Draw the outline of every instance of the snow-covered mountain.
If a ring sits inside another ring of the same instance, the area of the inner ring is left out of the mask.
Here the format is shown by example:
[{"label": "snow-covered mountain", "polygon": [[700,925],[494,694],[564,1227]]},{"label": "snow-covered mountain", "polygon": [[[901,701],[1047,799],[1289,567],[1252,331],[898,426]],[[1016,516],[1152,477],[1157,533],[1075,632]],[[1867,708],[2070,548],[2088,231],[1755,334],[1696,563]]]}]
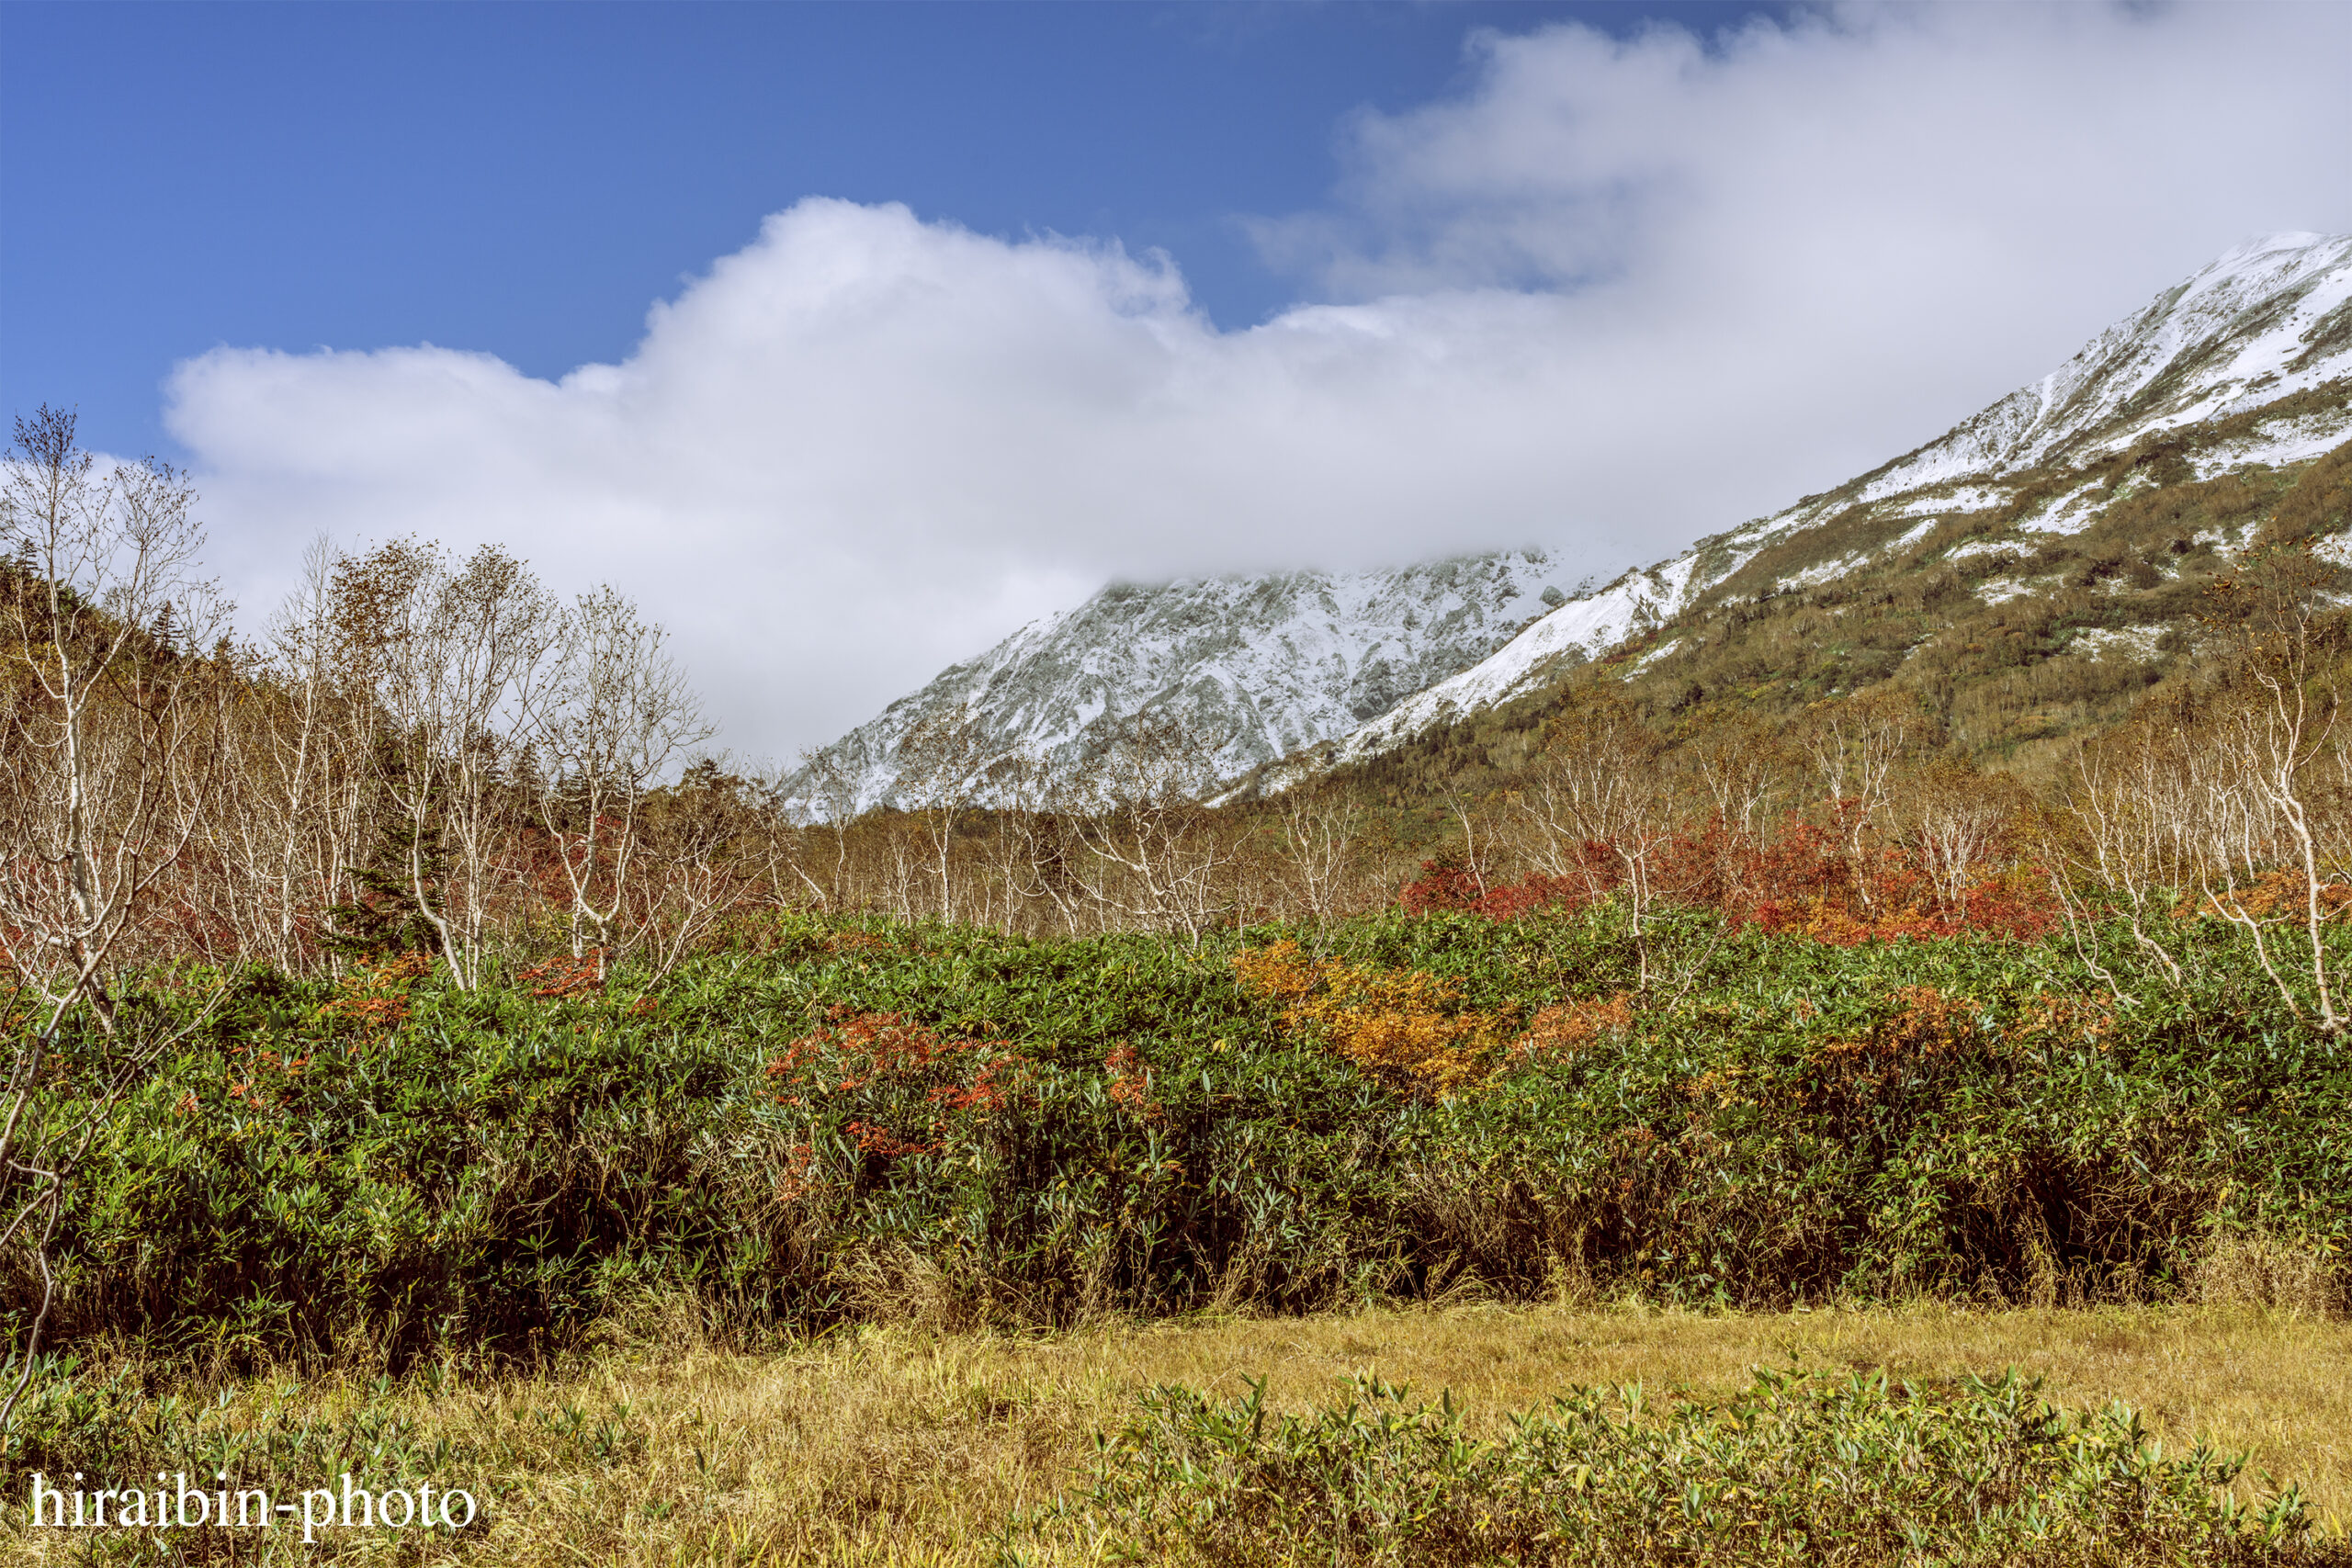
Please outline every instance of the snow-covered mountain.
[{"label": "snow-covered mountain", "polygon": [[[2031,504],[2014,527],[2064,532],[2083,526],[2117,495],[2093,478],[2041,497],[2052,476],[2172,434],[2199,478],[2249,465],[2301,463],[2352,437],[2352,237],[2277,234],[2237,248],[2095,338],[2063,367],[1878,469],[1590,591],[1570,585],[1572,564],[1540,550],[1472,557],[1390,571],[1295,574],[1107,588],[1082,606],[1034,623],[978,659],[956,666],[811,758],[789,787],[805,810],[820,815],[900,801],[901,746],[925,722],[958,721],[978,765],[1025,757],[1064,773],[1084,763],[1120,724],[1139,713],[1167,714],[1210,740],[1201,773],[1263,790],[1390,750],[1441,725],[1544,688],[1568,669],[1659,627],[1666,633],[1645,660],[1671,651],[1674,617],[1708,594],[1775,592],[1860,570],[1954,516]],[[1831,546],[1857,520],[1917,524],[1860,530],[1881,541],[1866,548]]]},{"label": "snow-covered mountain", "polygon": [[925,723],[962,727],[974,769],[1021,757],[1066,773],[1084,762],[1122,723],[1142,713],[1173,717],[1210,747],[1200,761],[1204,777],[1227,778],[1351,730],[1408,697],[1485,658],[1577,586],[1565,563],[1539,550],[1466,557],[1379,572],[1317,572],[1107,587],[1081,606],[1034,622],[977,659],[954,667],[813,756],[786,784],[787,795],[805,812],[820,816],[905,802],[900,785],[905,741]]},{"label": "snow-covered mountain", "polygon": [[[1272,789],[1327,767],[1371,757],[1440,726],[1540,689],[1566,667],[1601,655],[1724,584],[1762,551],[1865,507],[1875,516],[1921,517],[1921,525],[1873,551],[1825,558],[1750,592],[1797,587],[1847,574],[1923,534],[1940,518],[2008,506],[2019,488],[2014,479],[2082,465],[2149,440],[2256,411],[2352,376],[2352,237],[2285,232],[2239,246],[2093,340],[2063,367],[1959,424],[1942,437],[1830,491],[1698,543],[1676,558],[1623,575],[1596,593],[1564,604],[1486,660],[1392,707],[1340,741],[1301,753],[1258,781]],[[2352,392],[2266,420],[2257,417],[2232,439],[2204,442],[2188,459],[2199,478],[2256,463],[2282,465],[2312,458],[2352,438]],[[2027,530],[2072,531],[2092,516],[2086,493],[2061,493],[2018,525]]]},{"label": "snow-covered mountain", "polygon": [[[1960,479],[2002,475],[2056,461],[2075,463],[2128,446],[2150,434],[2221,418],[2352,372],[2352,237],[2285,232],[2238,247],[2096,338],[2060,368],[1994,404],[1942,437],[1872,474],[1860,499],[1870,502]],[[2293,460],[2287,454],[2271,454],[2267,461]],[[2300,453],[2312,456],[2331,441]]]}]

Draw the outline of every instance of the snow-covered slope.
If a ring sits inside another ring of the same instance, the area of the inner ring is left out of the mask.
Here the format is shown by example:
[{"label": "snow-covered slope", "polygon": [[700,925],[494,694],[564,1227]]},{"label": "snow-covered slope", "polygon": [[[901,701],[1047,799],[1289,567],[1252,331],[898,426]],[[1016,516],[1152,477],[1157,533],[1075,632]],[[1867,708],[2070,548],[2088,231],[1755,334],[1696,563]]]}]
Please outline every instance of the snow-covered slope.
[{"label": "snow-covered slope", "polygon": [[953,667],[813,757],[786,785],[793,801],[811,816],[903,803],[901,744],[925,722],[965,728],[975,771],[1009,758],[1034,759],[1065,773],[1083,763],[1121,723],[1143,712],[1172,717],[1209,744],[1201,761],[1204,777],[1224,778],[1350,731],[1414,694],[1485,658],[1574,585],[1563,563],[1537,550],[1462,558],[1393,570],[1347,574],[1317,572],[1108,587],[1080,607],[1034,622],[976,660]]},{"label": "snow-covered slope", "polygon": [[2225,416],[2352,372],[2352,236],[2277,234],[2234,249],[2128,320],[2100,334],[2059,369],[2005,398],[1931,444],[1878,471],[1858,499],[1873,501],[1966,477],[2002,474],[2058,460],[2075,462],[2130,446],[2154,433]]},{"label": "snow-covered slope", "polygon": [[[1486,660],[1393,707],[1340,741],[1268,773],[1269,787],[1382,752],[1430,729],[1539,689],[1566,666],[1601,655],[1647,627],[1660,626],[1766,549],[1863,509],[1876,518],[1928,520],[1871,550],[1825,558],[1756,591],[1797,588],[1857,570],[1925,532],[1934,519],[2007,506],[2018,490],[2007,479],[2085,463],[2164,434],[2256,410],[2352,375],[2352,236],[2275,235],[2237,248],[2096,338],[2063,367],[2000,400],[1935,441],[1832,491],[1699,543],[1677,558],[1623,576],[1593,595],[1564,604]],[[2352,399],[2335,398],[2325,407],[2283,412],[2188,457],[2199,478],[2253,464],[2303,462],[2352,439]],[[2066,533],[2088,521],[2088,496],[2062,494],[2022,522],[2020,527]]]},{"label": "snow-covered slope", "polygon": [[1597,593],[1564,604],[1486,660],[1419,693],[1348,735],[1332,758],[1343,762],[1376,753],[1429,729],[1517,695],[1551,670],[1599,656],[1645,626],[1657,625],[1687,601],[1702,567],[1698,556],[1690,554],[1643,570],[1630,571]]}]

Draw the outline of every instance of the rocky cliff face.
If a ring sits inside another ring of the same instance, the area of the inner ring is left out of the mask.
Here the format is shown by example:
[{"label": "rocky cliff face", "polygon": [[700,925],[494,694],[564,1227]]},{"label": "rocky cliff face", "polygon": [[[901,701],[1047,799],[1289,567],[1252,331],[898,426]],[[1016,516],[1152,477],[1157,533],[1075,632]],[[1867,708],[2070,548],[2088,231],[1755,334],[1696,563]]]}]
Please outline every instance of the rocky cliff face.
[{"label": "rocky cliff face", "polygon": [[820,816],[907,801],[908,738],[927,725],[960,728],[972,767],[983,770],[1005,758],[1033,759],[1066,774],[1082,765],[1122,724],[1140,715],[1174,720],[1204,744],[1202,776],[1226,778],[1354,729],[1419,691],[1483,659],[1573,591],[1564,562],[1532,550],[1467,557],[1382,572],[1310,572],[1106,588],[1078,608],[1033,623],[977,659],[956,666],[812,757],[787,787],[803,810]]}]

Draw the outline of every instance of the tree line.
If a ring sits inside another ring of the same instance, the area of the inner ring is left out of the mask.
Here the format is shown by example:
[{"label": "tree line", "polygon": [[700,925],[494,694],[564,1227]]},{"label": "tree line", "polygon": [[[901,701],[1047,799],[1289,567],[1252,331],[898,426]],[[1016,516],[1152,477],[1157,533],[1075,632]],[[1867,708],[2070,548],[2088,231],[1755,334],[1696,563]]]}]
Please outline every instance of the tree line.
[{"label": "tree line", "polygon": [[968,712],[933,715],[896,749],[896,806],[858,811],[854,760],[818,753],[793,771],[730,762],[659,627],[610,586],[563,601],[499,547],[460,557],[414,538],[308,552],[296,587],[255,637],[237,637],[203,561],[187,478],[158,463],[105,466],[77,445],[73,415],[47,409],[17,421],[0,502],[12,551],[1,582],[0,962],[48,1024],[85,1003],[105,1022],[118,973],[186,959],[320,974],[361,955],[427,953],[467,989],[535,964],[552,983],[601,985],[619,968],[650,985],[698,945],[735,937],[762,908],[966,921],[1045,938],[1142,927],[1198,938],[1216,925],[1278,918],[1318,924],[1395,901],[1506,916],[1534,904],[1611,903],[1638,953],[1659,906],[1704,904],[1742,923],[1839,939],[2076,928],[2112,910],[2160,957],[2168,919],[2195,913],[2242,927],[2279,992],[2333,1032],[2344,1014],[2322,936],[2352,884],[2352,737],[2337,721],[2342,615],[2329,607],[2335,571],[2301,548],[2277,551],[2219,585],[2200,675],[2161,690],[2120,730],[2082,739],[2040,789],[1968,763],[1900,681],[1814,705],[1792,723],[1726,717],[1668,733],[1600,680],[1589,681],[1496,789],[1395,810],[1337,780],[1217,807],[1198,763],[1217,743],[1172,708],[1136,716],[1070,771],[991,751]]}]

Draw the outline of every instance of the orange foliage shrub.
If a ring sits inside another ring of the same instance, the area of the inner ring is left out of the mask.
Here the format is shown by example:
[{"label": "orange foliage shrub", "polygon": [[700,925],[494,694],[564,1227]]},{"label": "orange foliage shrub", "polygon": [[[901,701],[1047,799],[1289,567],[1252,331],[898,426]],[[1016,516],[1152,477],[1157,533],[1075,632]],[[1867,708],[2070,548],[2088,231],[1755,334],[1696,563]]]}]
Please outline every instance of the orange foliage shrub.
[{"label": "orange foliage shrub", "polygon": [[793,1145],[779,1165],[774,1185],[775,1197],[782,1203],[790,1204],[822,1190],[825,1185],[816,1168],[814,1145],[804,1142]]},{"label": "orange foliage shrub", "polygon": [[862,1012],[840,1005],[829,1010],[824,1026],[791,1043],[767,1065],[772,1098],[779,1104],[797,1106],[866,1090],[860,1103],[888,1107],[890,1113],[927,1122],[928,1138],[876,1121],[852,1120],[842,1124],[842,1133],[863,1152],[890,1157],[938,1152],[949,1115],[969,1111],[980,1122],[1006,1105],[1014,1089],[1010,1077],[1018,1065],[999,1044],[978,1039],[947,1038],[898,1012]]},{"label": "orange foliage shrub", "polygon": [[1975,1004],[1931,986],[1898,987],[1891,995],[1896,1006],[1859,1041],[1830,1043],[1829,1052],[1858,1052],[1915,1061],[1960,1052],[1979,1042],[1982,1032]]},{"label": "orange foliage shrub", "polygon": [[[240,1045],[230,1046],[223,1081],[226,1098],[241,1101],[254,1112],[280,1110],[311,1061],[309,1053],[297,1055]],[[198,1103],[192,1090],[182,1098],[183,1114],[195,1110]]]},{"label": "orange foliage shrub", "polygon": [[[2183,902],[2174,910],[2177,919],[2195,917],[2250,919],[2264,921],[2301,916],[2306,911],[2309,880],[2301,869],[2281,867],[2230,892]],[[2320,883],[2318,894],[2322,920],[2344,919],[2352,909],[2352,886],[2333,881]]]},{"label": "orange foliage shrub", "polygon": [[861,931],[845,931],[832,933],[824,939],[821,945],[826,953],[835,955],[851,954],[888,954],[895,952],[892,942],[881,936]]},{"label": "orange foliage shrub", "polygon": [[1526,1056],[1550,1055],[1567,1060],[1603,1039],[1622,1039],[1633,1023],[1634,1012],[1630,993],[1620,992],[1611,997],[1544,1008],[1536,1014],[1527,1033],[1515,1043],[1515,1048]]},{"label": "orange foliage shrub", "polygon": [[2101,997],[2042,996],[2029,1002],[2007,1026],[1996,1029],[1984,1022],[1978,1003],[1929,986],[1898,987],[1889,997],[1890,1009],[1860,1036],[1833,1039],[1821,1045],[1815,1059],[1827,1081],[1865,1088],[1878,1087],[1899,1077],[1918,1077],[1971,1054],[2013,1056],[2028,1047],[2070,1049],[2087,1045],[2103,1052],[2115,1028],[2114,1008]]},{"label": "orange foliage shrub", "polygon": [[2107,998],[2095,997],[2053,996],[2038,998],[2025,1008],[2008,1032],[2014,1041],[2063,1048],[2087,1044],[2104,1052],[2116,1026],[2114,1007]]},{"label": "orange foliage shrub", "polygon": [[598,947],[577,959],[560,956],[517,972],[516,982],[528,987],[533,997],[548,999],[569,999],[598,992],[604,985],[604,950]]},{"label": "orange foliage shrub", "polygon": [[1459,983],[1419,971],[1392,971],[1337,959],[1307,960],[1292,940],[1238,953],[1232,962],[1245,987],[1284,1003],[1285,1024],[1318,1034],[1338,1054],[1368,1072],[1402,1087],[1439,1094],[1452,1093],[1486,1077],[1500,1055],[1509,1024],[1501,1016],[1461,1007]]},{"label": "orange foliage shrub", "polygon": [[322,1021],[353,1027],[361,1039],[352,1046],[378,1042],[408,1019],[409,1006],[405,993],[408,984],[430,972],[433,961],[430,955],[417,951],[395,956],[379,964],[358,964],[337,983],[341,995],[321,1007],[317,1016]]},{"label": "orange foliage shrub", "polygon": [[1150,1097],[1151,1072],[1136,1047],[1123,1042],[1107,1052],[1104,1065],[1108,1075],[1106,1091],[1110,1099],[1125,1110],[1152,1121],[1159,1120],[1163,1111]]},{"label": "orange foliage shrub", "polygon": [[1845,1115],[1858,1114],[1879,1103],[1985,1043],[1972,1003],[1933,987],[1900,987],[1890,998],[1894,1006],[1861,1036],[1827,1040],[1813,1056],[1815,1108]]}]

